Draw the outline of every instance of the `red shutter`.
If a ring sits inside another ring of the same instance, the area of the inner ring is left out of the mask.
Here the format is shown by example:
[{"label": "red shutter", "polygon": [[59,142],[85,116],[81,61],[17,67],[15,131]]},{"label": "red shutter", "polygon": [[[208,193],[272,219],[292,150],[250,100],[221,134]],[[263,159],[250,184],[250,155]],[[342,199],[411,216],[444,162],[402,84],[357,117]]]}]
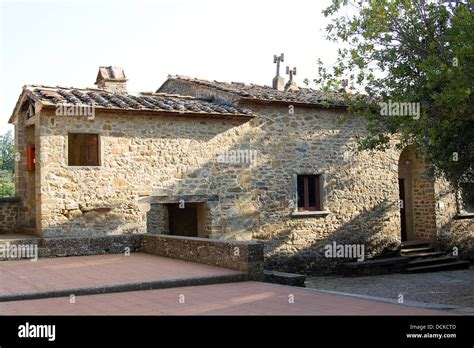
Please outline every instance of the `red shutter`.
[{"label": "red shutter", "polygon": [[33,144],[28,144],[27,147],[27,170],[30,171],[35,171],[35,145]]}]

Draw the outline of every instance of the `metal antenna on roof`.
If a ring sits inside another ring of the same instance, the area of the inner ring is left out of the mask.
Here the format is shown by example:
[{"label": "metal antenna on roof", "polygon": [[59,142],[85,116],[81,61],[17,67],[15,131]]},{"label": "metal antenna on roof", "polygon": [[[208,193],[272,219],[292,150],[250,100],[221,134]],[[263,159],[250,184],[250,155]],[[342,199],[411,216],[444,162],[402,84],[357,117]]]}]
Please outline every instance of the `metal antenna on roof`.
[{"label": "metal antenna on roof", "polygon": [[295,82],[293,80],[293,75],[294,77],[297,73],[296,67],[293,67],[291,70],[289,66],[287,66],[286,69],[286,74],[290,76],[289,80],[285,86],[285,91],[289,91],[288,90],[292,91],[296,91],[299,89]]},{"label": "metal antenna on roof", "polygon": [[276,76],[273,78],[272,83],[273,88],[277,90],[282,91],[284,90],[284,84],[285,86],[284,78],[280,76],[280,63],[285,61],[284,60],[284,55],[282,52],[280,56],[274,55],[274,63],[277,64],[277,69]]},{"label": "metal antenna on roof", "polygon": [[280,76],[280,63],[283,62],[284,62],[284,55],[282,52],[280,56],[274,55],[274,63],[278,64],[277,65],[277,71],[276,75],[277,77]]},{"label": "metal antenna on roof", "polygon": [[287,66],[286,69],[286,74],[290,76],[289,82],[290,84],[293,80],[293,76],[297,74],[297,72],[296,67],[292,67],[294,68],[290,70],[289,66]]}]

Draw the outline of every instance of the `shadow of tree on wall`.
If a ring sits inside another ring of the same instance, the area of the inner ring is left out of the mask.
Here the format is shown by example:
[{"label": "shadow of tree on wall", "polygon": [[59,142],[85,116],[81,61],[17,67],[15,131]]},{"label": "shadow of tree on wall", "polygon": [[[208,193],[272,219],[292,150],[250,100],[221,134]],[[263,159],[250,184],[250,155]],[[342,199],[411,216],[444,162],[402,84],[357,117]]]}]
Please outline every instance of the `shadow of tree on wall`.
[{"label": "shadow of tree on wall", "polygon": [[[347,150],[353,148],[355,143],[350,131],[343,128],[337,132],[325,132],[305,138],[295,131],[282,130],[282,137],[272,137],[265,133],[255,134],[255,129],[267,126],[271,120],[258,118],[248,122],[252,125],[247,134],[245,127],[239,131],[241,140],[231,147],[222,147],[198,168],[184,172],[182,176],[185,180],[195,180],[195,185],[190,185],[201,189],[190,190],[188,185],[180,185],[181,180],[171,181],[166,186],[161,188],[163,192],[170,192],[176,196],[197,194],[220,196],[219,213],[212,225],[213,230],[219,232],[212,237],[240,240],[245,239],[262,240],[265,244],[266,267],[284,271],[313,273],[335,270],[340,262],[353,260],[328,259],[324,257],[323,247],[332,242],[351,244],[364,244],[367,256],[379,254],[386,246],[396,242],[399,231],[386,233],[389,222],[393,219],[394,211],[398,212],[398,188],[395,173],[393,185],[395,201],[390,202],[375,189],[361,199],[365,208],[358,207],[355,201],[353,211],[341,217],[340,211],[333,209],[328,217],[308,218],[297,218],[290,216],[294,209],[290,208],[290,201],[294,199],[295,188],[292,175],[300,171],[311,172],[322,170],[327,171],[328,193],[328,201],[336,194],[344,207],[351,203],[344,200],[345,192],[354,188],[358,183],[357,178],[359,174],[370,169],[371,163],[358,163],[357,155],[354,155],[355,167],[349,163],[341,164],[339,160]],[[252,167],[236,164],[217,163],[216,156],[225,149],[230,150],[255,149],[259,151],[258,165]],[[288,151],[289,146],[295,155],[290,164],[283,158],[278,158],[279,151]],[[238,181],[250,171],[251,181],[245,185]],[[305,224],[317,226],[301,229],[300,226]],[[210,174],[206,179],[201,178],[204,171]],[[336,172],[346,172],[344,176],[332,175]],[[273,184],[277,180],[283,182],[281,186]],[[398,163],[398,155],[392,159],[394,163]],[[314,115],[314,121],[318,123],[318,116]],[[333,129],[337,129],[336,120]]]},{"label": "shadow of tree on wall", "polygon": [[374,214],[380,216],[384,216],[390,212],[393,208],[393,203],[386,201],[377,206],[373,210],[363,212],[326,235],[324,238],[309,241],[304,245],[295,245],[296,251],[291,255],[281,255],[277,252],[281,245],[288,244],[292,245],[294,241],[291,234],[278,235],[271,244],[269,243],[265,245],[266,261],[266,267],[270,269],[281,270],[287,272],[302,272],[306,274],[321,274],[337,272],[343,262],[353,262],[357,260],[353,258],[334,258],[325,256],[326,246],[334,242],[338,245],[360,245],[364,246],[365,258],[370,258],[379,255],[386,247],[397,243],[397,239],[392,239],[385,234],[386,230],[383,219],[374,219]]},{"label": "shadow of tree on wall", "polygon": [[[136,177],[120,197],[114,197],[114,201],[123,200],[125,207],[110,203],[110,199],[95,191],[98,209],[87,222],[83,214],[77,219],[67,219],[45,230],[46,233],[61,233],[66,224],[75,229],[85,228],[85,234],[92,234],[97,230],[107,230],[107,234],[145,233],[147,211],[143,209],[138,192],[150,181],[153,188],[152,196],[217,195],[220,201],[209,204],[208,221],[213,237],[244,240],[254,239],[265,241],[266,267],[283,270],[311,273],[334,269],[341,260],[327,259],[321,251],[324,246],[334,240],[339,243],[364,244],[368,254],[375,254],[394,241],[394,231],[390,229],[388,235],[384,229],[394,218],[395,202],[388,202],[386,195],[398,198],[398,188],[395,177],[393,191],[381,195],[378,187],[366,187],[369,191],[353,201],[354,195],[346,194],[366,184],[359,181],[358,176],[371,170],[373,163],[364,156],[353,154],[353,163],[340,161],[345,152],[355,147],[352,127],[359,127],[356,119],[344,127],[338,126],[336,119],[337,113],[327,110],[322,111],[333,115],[334,119],[321,117],[318,110],[299,118],[313,117],[310,131],[294,125],[293,116],[284,114],[278,109],[280,115],[273,119],[269,117],[258,117],[249,121],[235,120],[205,119],[193,129],[194,135],[182,138],[190,142],[189,147],[183,146],[172,132],[174,122],[184,122],[178,118],[162,118],[148,130],[144,129],[140,139],[136,139],[134,145],[144,145],[162,139],[160,150],[156,154],[156,158],[166,158],[166,161],[149,163],[149,177]],[[327,217],[309,218],[298,218],[292,217],[296,189],[293,175],[300,172],[308,173],[327,172],[327,199],[331,212]],[[217,162],[217,158],[223,151],[250,150],[259,151],[256,165]],[[133,156],[123,156],[119,165],[133,169]],[[162,183],[153,182],[153,175],[164,179]],[[167,146],[177,146],[177,151],[167,152]],[[89,174],[90,185],[94,185],[94,173]],[[111,211],[101,211],[101,205],[110,206]],[[119,138],[128,136],[125,134],[108,134]],[[115,168],[105,160],[105,168]],[[393,163],[398,163],[398,156],[390,159]],[[229,132],[230,142],[223,141]],[[334,205],[333,200],[338,201],[339,206]]]}]

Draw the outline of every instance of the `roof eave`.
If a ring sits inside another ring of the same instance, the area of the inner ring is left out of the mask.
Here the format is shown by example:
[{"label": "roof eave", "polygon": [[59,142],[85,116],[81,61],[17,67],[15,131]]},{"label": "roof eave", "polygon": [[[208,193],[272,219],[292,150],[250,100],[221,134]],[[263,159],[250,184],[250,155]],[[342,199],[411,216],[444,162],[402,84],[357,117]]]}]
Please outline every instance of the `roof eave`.
[{"label": "roof eave", "polygon": [[[96,110],[106,113],[129,113],[147,115],[157,115],[161,114],[172,115],[178,115],[186,117],[211,117],[211,118],[219,116],[219,117],[232,118],[251,119],[257,116],[254,114],[246,115],[248,114],[237,114],[219,113],[197,112],[183,112],[175,110],[162,110],[140,109],[111,108],[103,107],[99,106],[95,106]],[[47,103],[47,104],[43,103],[43,107],[45,110],[50,109],[55,109],[57,104]]]},{"label": "roof eave", "polygon": [[43,104],[40,99],[31,92],[32,91],[28,89],[28,86],[23,86],[22,92],[21,93],[16,103],[11,116],[10,117],[8,121],[9,124],[15,124],[16,122],[17,116],[19,111],[25,100],[25,98],[29,97],[30,98],[36,102]]}]

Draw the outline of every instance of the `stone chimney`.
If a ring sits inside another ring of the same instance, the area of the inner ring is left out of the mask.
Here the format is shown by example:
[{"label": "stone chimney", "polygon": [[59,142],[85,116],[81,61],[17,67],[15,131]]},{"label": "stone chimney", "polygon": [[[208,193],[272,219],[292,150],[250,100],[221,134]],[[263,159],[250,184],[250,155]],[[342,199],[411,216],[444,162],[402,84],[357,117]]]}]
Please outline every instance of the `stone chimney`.
[{"label": "stone chimney", "polygon": [[279,91],[284,91],[285,87],[285,81],[283,77],[279,76],[275,76],[272,82],[273,88]]},{"label": "stone chimney", "polygon": [[111,66],[107,67],[99,67],[99,71],[96,80],[95,84],[101,89],[111,92],[116,93],[116,92],[121,93],[127,93],[126,83],[127,81],[123,69],[119,67],[114,67]]},{"label": "stone chimney", "polygon": [[272,83],[273,88],[279,91],[284,91],[285,87],[285,83],[284,78],[280,76],[280,62],[284,62],[284,55],[283,53],[279,56],[274,55],[274,61],[277,65],[277,71],[276,75],[273,80]]}]

